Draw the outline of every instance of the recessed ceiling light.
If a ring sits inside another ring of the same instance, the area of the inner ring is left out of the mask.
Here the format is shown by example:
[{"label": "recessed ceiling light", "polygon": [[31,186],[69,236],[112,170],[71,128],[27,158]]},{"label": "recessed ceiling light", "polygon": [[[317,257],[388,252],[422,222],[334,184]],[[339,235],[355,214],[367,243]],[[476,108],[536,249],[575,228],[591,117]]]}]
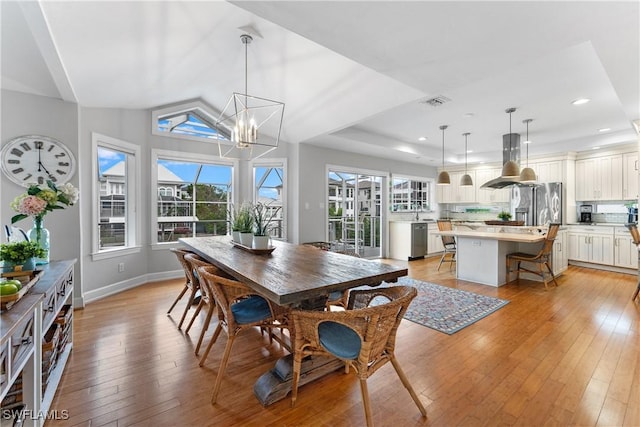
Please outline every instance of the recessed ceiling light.
[{"label": "recessed ceiling light", "polygon": [[468,118],[470,118],[474,116],[475,114],[471,112],[468,112],[463,114],[463,117]]},{"label": "recessed ceiling light", "polygon": [[417,139],[420,141],[425,141],[427,138],[423,136],[422,136]]},{"label": "recessed ceiling light", "polygon": [[600,148],[599,146],[594,146],[596,147],[592,147],[592,150],[596,150]]},{"label": "recessed ceiling light", "polygon": [[582,105],[587,103],[591,100],[587,98],[578,98],[578,99],[571,101],[572,105]]},{"label": "recessed ceiling light", "polygon": [[602,128],[597,130],[600,132],[606,132],[611,130],[611,128]]},{"label": "recessed ceiling light", "polygon": [[472,151],[474,150],[468,150],[465,152],[470,153],[474,152]]}]

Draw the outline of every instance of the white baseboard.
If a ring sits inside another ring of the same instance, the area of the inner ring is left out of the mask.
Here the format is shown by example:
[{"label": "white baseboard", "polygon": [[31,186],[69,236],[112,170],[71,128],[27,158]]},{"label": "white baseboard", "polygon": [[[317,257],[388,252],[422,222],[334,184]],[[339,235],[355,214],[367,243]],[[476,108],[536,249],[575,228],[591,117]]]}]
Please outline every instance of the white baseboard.
[{"label": "white baseboard", "polygon": [[86,304],[103,298],[150,282],[173,279],[177,278],[184,277],[184,271],[182,269],[172,271],[157,273],[151,273],[129,279],[106,286],[99,289],[88,291],[84,293],[83,297],[78,298],[74,298],[74,307],[82,307]]},{"label": "white baseboard", "polygon": [[600,264],[595,264],[586,262],[569,260],[569,264],[577,266],[608,271],[622,273],[624,274],[637,275],[639,270]]}]

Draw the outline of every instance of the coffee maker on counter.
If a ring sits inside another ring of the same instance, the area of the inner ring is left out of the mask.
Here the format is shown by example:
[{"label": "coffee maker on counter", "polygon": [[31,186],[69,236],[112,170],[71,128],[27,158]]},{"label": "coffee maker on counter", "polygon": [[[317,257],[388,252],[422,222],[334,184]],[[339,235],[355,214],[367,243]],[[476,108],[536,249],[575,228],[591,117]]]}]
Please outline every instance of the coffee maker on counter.
[{"label": "coffee maker on counter", "polygon": [[579,206],[580,218],[580,223],[592,223],[592,219],[593,207],[592,205],[581,205]]},{"label": "coffee maker on counter", "polygon": [[638,208],[636,207],[629,207],[628,210],[628,218],[627,223],[633,223],[637,224],[638,222]]}]

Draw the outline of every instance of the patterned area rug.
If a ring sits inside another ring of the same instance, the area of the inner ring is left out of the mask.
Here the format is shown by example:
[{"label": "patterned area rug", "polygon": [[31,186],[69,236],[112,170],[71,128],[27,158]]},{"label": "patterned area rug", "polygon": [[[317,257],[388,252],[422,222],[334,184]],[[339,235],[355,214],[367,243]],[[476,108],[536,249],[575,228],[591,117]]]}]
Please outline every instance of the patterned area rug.
[{"label": "patterned area rug", "polygon": [[411,321],[450,335],[472,324],[506,305],[509,301],[420,281],[402,276],[396,284],[415,286],[418,290],[418,294],[409,307],[404,317]]}]

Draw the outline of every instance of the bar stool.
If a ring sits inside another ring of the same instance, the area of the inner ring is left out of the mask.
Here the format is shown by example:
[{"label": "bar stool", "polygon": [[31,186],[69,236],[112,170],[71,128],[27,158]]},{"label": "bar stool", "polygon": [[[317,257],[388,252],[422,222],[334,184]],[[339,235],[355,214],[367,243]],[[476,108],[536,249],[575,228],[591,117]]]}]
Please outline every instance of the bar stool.
[{"label": "bar stool", "polygon": [[[506,255],[506,282],[509,283],[509,276],[511,272],[511,266],[513,262],[517,262],[516,269],[517,276],[516,280],[519,280],[520,272],[522,271],[534,274],[540,276],[544,283],[545,289],[547,289],[547,281],[543,267],[544,265],[551,276],[552,280],[557,287],[558,285],[549,263],[554,241],[558,232],[560,223],[551,223],[548,228],[543,245],[540,251],[536,254],[520,253],[511,253]],[[521,262],[527,262],[537,264],[540,271],[534,271],[521,266]]]},{"label": "bar stool", "polygon": [[[634,223],[627,223],[629,224],[625,224],[625,225],[629,230],[632,236],[633,242],[636,246],[637,248],[640,243],[640,233],[637,228],[637,225]],[[632,297],[632,301],[636,299],[640,293],[640,281],[639,281],[636,289]]]}]

